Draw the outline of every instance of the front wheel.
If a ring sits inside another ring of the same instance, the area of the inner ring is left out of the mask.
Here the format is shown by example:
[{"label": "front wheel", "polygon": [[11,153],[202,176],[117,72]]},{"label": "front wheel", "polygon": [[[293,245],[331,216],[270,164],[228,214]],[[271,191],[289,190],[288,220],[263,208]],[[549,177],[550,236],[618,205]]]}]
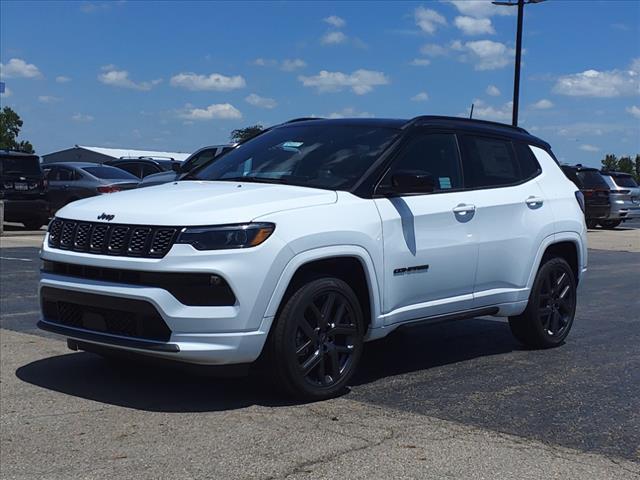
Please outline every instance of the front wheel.
[{"label": "front wheel", "polygon": [[619,226],[622,222],[622,220],[604,220],[599,222],[602,227],[606,229],[614,229]]},{"label": "front wheel", "polygon": [[308,400],[320,400],[336,396],[343,391],[356,369],[362,354],[363,346],[364,326],[362,310],[357,297],[351,288],[342,280],[330,276],[309,281],[298,288],[286,302],[277,318],[270,338],[269,353],[273,371],[278,382],[289,394]]},{"label": "front wheel", "polygon": [[530,295],[528,304],[524,312],[520,315],[509,318],[509,324],[514,337],[526,346],[532,348],[548,348],[560,345],[566,338],[569,333],[574,319],[576,306],[576,281],[574,273],[568,263],[563,258],[555,257],[544,259],[537,273]]}]

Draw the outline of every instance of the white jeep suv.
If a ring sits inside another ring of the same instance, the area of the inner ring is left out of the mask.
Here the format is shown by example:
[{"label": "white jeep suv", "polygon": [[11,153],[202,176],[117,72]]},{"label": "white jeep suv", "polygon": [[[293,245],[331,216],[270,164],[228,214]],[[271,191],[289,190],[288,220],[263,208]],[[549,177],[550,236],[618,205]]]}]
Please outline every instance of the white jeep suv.
[{"label": "white jeep suv", "polygon": [[490,315],[508,317],[512,333],[527,347],[542,348],[560,345],[570,332],[576,307],[576,287],[588,264],[582,196],[561,171],[547,143],[518,128],[488,122],[426,115],[411,120],[357,119],[302,119],[275,126],[178,182],[77,201],[61,209],[51,223],[41,253],[43,264],[40,291],[42,314],[40,328],[67,336],[70,348],[103,352],[125,351],[189,363],[211,365],[246,365],[263,358],[280,384],[291,393],[310,399],[327,398],[344,390],[357,367],[365,341],[381,338],[403,325]]}]

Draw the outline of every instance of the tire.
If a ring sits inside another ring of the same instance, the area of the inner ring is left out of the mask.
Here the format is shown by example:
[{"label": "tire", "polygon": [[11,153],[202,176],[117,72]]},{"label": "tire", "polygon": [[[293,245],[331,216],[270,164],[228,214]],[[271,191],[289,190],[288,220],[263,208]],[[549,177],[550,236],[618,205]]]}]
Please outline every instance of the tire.
[{"label": "tire", "polygon": [[288,299],[278,315],[269,338],[268,351],[268,364],[277,382],[285,392],[300,399],[316,401],[334,397],[342,393],[356,369],[362,354],[364,330],[363,312],[357,297],[348,284],[332,276],[309,280],[299,287]]},{"label": "tire", "polygon": [[43,220],[37,219],[39,220],[31,220],[23,222],[22,222],[26,230],[39,230],[42,226],[46,224],[46,222],[41,221]]},{"label": "tire", "polygon": [[576,308],[576,280],[572,269],[564,259],[557,257],[548,257],[543,259],[535,279],[525,311],[521,315],[509,317],[509,325],[512,333],[516,339],[527,347],[537,349],[556,347],[564,342],[572,326]]},{"label": "tire", "polygon": [[622,220],[604,220],[599,222],[602,227],[606,229],[614,229],[622,223]]},{"label": "tire", "polygon": [[598,224],[598,220],[588,219],[586,221],[587,228],[590,229],[594,229],[596,228]]}]

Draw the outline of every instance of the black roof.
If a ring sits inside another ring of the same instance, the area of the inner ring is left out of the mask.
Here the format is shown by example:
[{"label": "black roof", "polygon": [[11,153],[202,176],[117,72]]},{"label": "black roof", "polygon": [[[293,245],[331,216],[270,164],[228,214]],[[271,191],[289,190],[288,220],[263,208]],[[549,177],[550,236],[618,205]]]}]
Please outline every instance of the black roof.
[{"label": "black roof", "polygon": [[339,119],[305,118],[296,119],[286,122],[279,126],[304,125],[348,125],[373,126],[383,128],[405,129],[415,127],[434,127],[453,128],[457,130],[464,130],[477,133],[487,133],[498,134],[521,140],[531,144],[539,145],[548,149],[548,143],[530,134],[523,128],[490,121],[457,117],[424,115],[410,119],[368,118],[343,118]]},{"label": "black roof", "polygon": [[612,175],[618,176],[633,177],[633,175],[629,173],[625,172],[615,171],[602,169],[600,171],[602,174],[611,176]]},{"label": "black roof", "polygon": [[596,168],[592,167],[584,166],[582,164],[570,165],[566,165],[565,164],[561,165],[562,170],[563,169],[569,169],[577,171],[594,171],[598,172],[600,171]]},{"label": "black roof", "polygon": [[0,149],[0,156],[7,157],[37,157],[39,156],[34,153],[29,153],[10,150]]}]

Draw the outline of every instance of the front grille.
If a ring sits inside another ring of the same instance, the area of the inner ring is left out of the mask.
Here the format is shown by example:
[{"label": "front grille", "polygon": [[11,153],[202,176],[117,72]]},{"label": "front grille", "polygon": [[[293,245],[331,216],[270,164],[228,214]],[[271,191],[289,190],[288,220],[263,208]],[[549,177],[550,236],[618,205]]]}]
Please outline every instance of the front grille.
[{"label": "front grille", "polygon": [[236,298],[227,281],[221,276],[207,273],[155,272],[108,268],[49,261],[45,259],[42,266],[42,272],[86,279],[140,286],[160,288],[169,292],[181,303],[188,306],[233,306],[236,302]]},{"label": "front grille", "polygon": [[171,331],[155,308],[150,304],[144,301],[62,290],[45,286],[41,292],[43,317],[49,322],[71,327],[102,333],[127,337],[167,342],[170,338]]},{"label": "front grille", "polygon": [[53,248],[100,254],[157,258],[164,257],[174,244],[178,231],[178,227],[138,226],[115,224],[115,225],[93,222],[78,222],[59,218],[55,218],[49,225],[49,247]]}]

